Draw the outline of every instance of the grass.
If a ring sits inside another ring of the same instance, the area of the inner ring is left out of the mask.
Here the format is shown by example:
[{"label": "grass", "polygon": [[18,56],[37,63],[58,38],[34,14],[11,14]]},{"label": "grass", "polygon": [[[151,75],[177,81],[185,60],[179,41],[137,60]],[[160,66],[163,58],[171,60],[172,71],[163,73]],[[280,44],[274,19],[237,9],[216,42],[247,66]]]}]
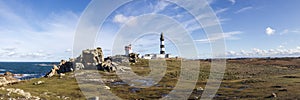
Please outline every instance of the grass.
[{"label": "grass", "polygon": [[[227,62],[227,66],[222,83],[214,99],[265,99],[273,93],[277,94],[277,99],[300,99],[300,78],[299,59],[272,59],[271,62],[265,62],[265,59],[257,59],[253,60],[245,59],[240,60],[230,60]],[[80,89],[85,88],[86,96],[90,96],[98,94],[94,92],[103,89],[103,87],[95,87],[94,83],[89,83],[78,86],[76,79],[74,77],[74,73],[68,73],[62,79],[57,76],[50,78],[39,78],[26,81],[16,84],[7,86],[4,88],[19,88],[43,99],[52,100],[56,100],[68,97],[67,99],[76,100],[86,99],[85,96]],[[164,76],[160,82],[154,86],[147,88],[134,88],[126,84],[118,85],[114,85],[109,81],[104,83],[111,88],[110,91],[123,99],[158,99],[167,94],[175,87],[181,72],[180,67],[182,60],[169,59],[165,63],[157,62],[155,66],[163,65],[167,65],[167,70]],[[210,70],[210,61],[186,61],[188,62],[200,64],[200,73],[195,88],[200,87],[205,88],[206,82],[208,78]],[[130,66],[135,73],[141,76],[146,76],[150,74],[149,60],[142,60],[137,63]],[[108,80],[112,79],[115,81],[121,81],[117,75],[113,73],[101,72],[97,72],[102,75],[102,80]],[[13,97],[16,98],[20,95],[5,96],[6,92],[0,90],[0,97],[7,98]],[[195,99],[195,96],[201,96],[201,93],[197,93],[195,89],[193,93],[190,97],[190,99]],[[39,85],[34,85],[32,84],[38,81],[43,81],[46,83]],[[105,96],[104,94],[98,93],[100,98],[109,98],[109,96]],[[294,77],[285,77],[287,76],[296,76]],[[291,62],[289,64],[285,61]],[[278,62],[283,62],[282,64]],[[270,63],[275,62],[277,63]],[[288,67],[293,66],[295,67]]]},{"label": "grass", "polygon": [[[32,96],[38,96],[42,99],[53,100],[58,100],[63,98],[61,97],[67,97],[71,100],[78,99],[85,99],[85,98],[77,85],[77,81],[73,78],[65,77],[60,79],[58,76],[54,76],[56,77],[48,78],[43,78],[33,79],[19,83],[14,85],[10,85],[4,88],[17,88],[22,89],[26,92],[30,92]],[[44,81],[44,84],[36,85],[34,85],[32,84],[38,81]],[[69,72],[67,76],[71,74]]]}]

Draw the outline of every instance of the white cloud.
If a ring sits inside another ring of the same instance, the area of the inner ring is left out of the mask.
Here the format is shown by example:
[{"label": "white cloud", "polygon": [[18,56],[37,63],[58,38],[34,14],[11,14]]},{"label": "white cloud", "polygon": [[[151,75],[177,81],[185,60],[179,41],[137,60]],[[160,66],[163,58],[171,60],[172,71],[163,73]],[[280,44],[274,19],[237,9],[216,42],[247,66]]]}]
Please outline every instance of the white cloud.
[{"label": "white cloud", "polygon": [[[8,29],[13,29],[10,27],[6,27],[9,26],[14,25],[20,27],[18,28],[26,29],[30,29],[28,22],[21,17],[23,16],[20,16],[15,13],[16,11],[12,8],[14,7],[9,7],[11,6],[7,5],[5,1],[0,1],[0,15],[1,21],[5,23],[8,26],[2,26],[3,28]],[[21,8],[23,8],[19,6],[21,5],[16,5]],[[25,10],[29,10],[31,9],[27,9]],[[24,18],[25,15],[23,15]],[[11,30],[6,30],[9,31]]]},{"label": "white cloud", "polygon": [[13,52],[10,52],[6,55],[8,56],[12,56],[16,55],[16,52],[12,51]]},{"label": "white cloud", "polygon": [[283,45],[279,45],[278,48],[284,48],[284,46]]},{"label": "white cloud", "polygon": [[265,33],[268,35],[271,35],[275,34],[276,30],[270,27],[268,27],[265,29]]},{"label": "white cloud", "polygon": [[158,5],[155,5],[153,12],[153,13],[157,13],[164,10],[168,5],[171,5],[169,3],[163,0],[158,0],[160,1],[156,4]]},{"label": "white cloud", "polygon": [[37,58],[41,59],[46,58],[51,55],[46,53],[40,53],[34,52],[32,53],[23,53],[19,55],[19,57],[24,58]]},{"label": "white cloud", "polygon": [[216,15],[217,15],[224,12],[228,10],[230,8],[223,8],[215,11]]},{"label": "white cloud", "polygon": [[242,8],[235,12],[236,14],[247,11],[248,10],[250,10],[254,8],[250,6],[248,7],[246,7]]},{"label": "white cloud", "polygon": [[289,33],[300,33],[300,31],[296,29],[292,30],[294,29],[286,29],[284,30],[278,34],[283,35]]},{"label": "white cloud", "polygon": [[[13,5],[10,5],[0,1],[0,20],[4,20],[5,24],[0,23],[0,42],[6,44],[0,44],[0,47],[11,47],[9,48],[3,48],[0,50],[0,54],[5,54],[0,57],[0,60],[6,60],[4,61],[10,60],[14,61],[33,60],[39,60],[46,57],[50,57],[50,53],[54,55],[56,57],[46,60],[51,61],[56,61],[58,58],[58,56],[65,56],[69,58],[70,54],[62,54],[67,48],[71,48],[72,46],[75,29],[77,24],[76,24],[79,18],[79,14],[69,11],[54,12],[46,14],[44,18],[39,18],[39,12],[34,12],[34,9],[32,9],[28,6],[21,4],[17,4],[18,2],[15,3],[18,5],[22,5],[22,7]],[[45,54],[37,51],[38,50],[47,50],[49,53]],[[28,15],[23,15],[22,12],[30,12],[32,13],[25,13]],[[22,59],[27,56],[33,59]],[[9,52],[6,50],[12,50]]]},{"label": "white cloud", "polygon": [[64,52],[72,52],[72,50],[70,49],[68,49]]},{"label": "white cloud", "polygon": [[6,48],[2,48],[2,50],[7,51],[13,51],[17,49],[14,47],[8,47]]},{"label": "white cloud", "polygon": [[240,31],[231,31],[233,32],[228,32],[224,33],[221,35],[222,34],[217,34],[213,36],[210,37],[210,38],[195,40],[196,41],[202,43],[208,43],[213,42],[220,39],[231,40],[235,40],[240,38],[234,36],[243,33]]},{"label": "white cloud", "polygon": [[236,2],[236,0],[227,0],[232,3],[233,6]]},{"label": "white cloud", "polygon": [[264,50],[256,48],[251,49],[253,50],[247,51],[243,50],[238,52],[234,51],[229,51],[225,54],[229,57],[298,57],[300,54],[300,47],[296,47],[296,48],[287,49],[283,48],[273,49]]},{"label": "white cloud", "polygon": [[295,33],[300,33],[300,30],[293,30],[290,32]]},{"label": "white cloud", "polygon": [[283,30],[281,33],[280,31],[280,35],[282,35],[290,32],[288,31],[290,30],[287,29]]},{"label": "white cloud", "polygon": [[[127,24],[125,23],[129,24],[133,24],[137,22],[133,21],[137,18],[134,16],[128,16],[130,17],[125,16],[122,14],[118,14],[114,17],[113,22],[121,24]],[[126,23],[129,22],[131,23]]]},{"label": "white cloud", "polygon": [[1,53],[0,57],[2,61],[10,61],[21,60],[25,61],[23,60],[30,61],[26,58],[29,58],[31,60],[45,60],[46,58],[50,58],[52,55],[49,53],[43,50],[33,51],[21,51],[24,49],[18,49],[14,47],[9,47],[11,48],[2,48],[0,51],[0,55]]},{"label": "white cloud", "polygon": [[[221,21],[226,21],[226,19],[224,19],[212,20],[207,17],[210,17],[205,15],[205,14],[201,15],[200,15],[195,18],[202,20],[201,21],[201,25],[197,23],[198,22],[194,19],[192,19],[182,23],[185,27],[186,29],[187,30],[191,32],[199,30],[204,28],[216,26],[221,24],[223,22]],[[206,19],[207,18],[209,19]]]},{"label": "white cloud", "polygon": [[[196,18],[185,20],[187,21],[182,22],[183,26],[185,27],[187,31],[191,32],[206,28],[211,27],[215,27],[219,25],[220,25],[226,21],[230,20],[228,19],[226,19],[215,16],[216,15],[224,12],[228,10],[230,8],[225,8],[221,9],[217,10],[216,9],[215,14],[209,13],[201,13],[198,15],[194,17]],[[200,21],[200,23],[197,22]]]}]

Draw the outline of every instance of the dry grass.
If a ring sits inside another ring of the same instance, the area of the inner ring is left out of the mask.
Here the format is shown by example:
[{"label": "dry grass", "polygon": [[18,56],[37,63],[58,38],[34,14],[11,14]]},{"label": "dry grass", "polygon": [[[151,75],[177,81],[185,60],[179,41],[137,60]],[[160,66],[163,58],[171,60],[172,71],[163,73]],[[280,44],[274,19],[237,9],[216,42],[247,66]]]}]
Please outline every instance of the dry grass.
[{"label": "dry grass", "polygon": [[[214,99],[265,99],[273,93],[277,93],[278,99],[300,99],[300,78],[299,59],[273,59],[267,63],[265,59],[244,59],[242,60],[230,60],[227,62],[227,66],[223,81],[218,92]],[[63,96],[70,97],[69,99],[85,99],[84,95],[81,93],[77,83],[74,77],[68,77],[73,75],[70,73],[61,79],[57,77],[49,78],[44,78],[34,79],[17,84],[8,86],[5,88],[19,88],[30,92],[33,96],[38,96],[44,99],[58,99]],[[180,74],[180,70],[181,60],[176,60],[167,60],[167,70],[162,80],[157,84],[149,88],[133,88],[126,84],[122,85],[114,85],[110,82],[106,82],[105,84],[110,87],[112,92],[121,98],[126,99],[158,99],[167,94],[176,86],[177,80]],[[197,84],[194,88],[201,87],[205,88],[207,78],[208,79],[210,67],[210,62],[206,61],[192,61],[197,63],[199,62],[201,66]],[[148,60],[141,60],[137,63],[131,66],[132,70],[136,73],[141,76],[147,76],[151,71],[149,67]],[[121,81],[116,74],[101,72],[98,73],[102,74],[104,79],[112,79],[116,81]],[[199,96],[202,94],[196,93],[195,90],[189,99],[195,99],[194,96]],[[33,85],[33,83],[40,80],[45,82],[45,84],[39,85]],[[90,90],[91,91],[87,92],[93,94],[94,90]],[[87,87],[93,86],[91,85],[84,85]],[[5,91],[0,91],[1,95]],[[105,96],[101,95],[100,98]]]}]

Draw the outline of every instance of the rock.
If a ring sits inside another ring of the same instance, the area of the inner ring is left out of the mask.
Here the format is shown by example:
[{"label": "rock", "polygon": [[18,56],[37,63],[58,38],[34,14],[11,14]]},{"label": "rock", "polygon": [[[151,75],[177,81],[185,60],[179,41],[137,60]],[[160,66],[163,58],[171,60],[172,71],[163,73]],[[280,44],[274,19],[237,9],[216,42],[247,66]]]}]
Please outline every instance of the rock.
[{"label": "rock", "polygon": [[276,98],[277,96],[277,94],[276,93],[272,93],[270,96],[264,97],[267,98]]},{"label": "rock", "polygon": [[9,88],[5,90],[8,91],[7,97],[8,95],[9,97],[12,93],[24,96],[26,99],[37,100],[41,99],[40,98],[36,96],[32,96],[29,92],[25,92],[24,90],[20,89]]},{"label": "rock", "polygon": [[283,78],[300,78],[300,77],[296,76],[283,76]]},{"label": "rock", "polygon": [[200,91],[202,91],[205,90],[201,87],[199,87],[195,90]]},{"label": "rock", "polygon": [[[117,60],[120,62],[128,62],[128,56],[120,56],[112,58],[113,57],[108,57],[104,59],[102,48],[99,47],[95,49],[89,49],[83,50],[81,55],[77,57],[66,62],[65,60],[61,60],[61,62],[57,67],[55,64],[51,71],[47,73],[45,77],[51,77],[55,75],[57,72],[58,74],[63,73],[70,72],[83,69],[88,69],[93,70],[97,69],[99,70],[111,72],[115,72],[117,69],[118,63],[112,61],[114,60],[112,59]],[[135,55],[132,56],[136,57]]]},{"label": "rock", "polygon": [[40,81],[33,83],[33,85],[37,85],[44,84],[44,81]]},{"label": "rock", "polygon": [[282,88],[282,86],[276,86],[278,85],[274,86],[270,86],[273,88]]},{"label": "rock", "polygon": [[198,96],[194,96],[194,99],[197,100],[200,98]]},{"label": "rock", "polygon": [[[125,55],[114,55],[116,56],[112,56],[112,61],[116,63],[120,63],[118,64],[123,63],[129,63],[129,57]],[[115,63],[114,65],[116,65]]]},{"label": "rock", "polygon": [[115,62],[112,62],[113,65],[117,66],[119,65]]},{"label": "rock", "polygon": [[13,76],[13,73],[9,72],[5,72],[4,75],[7,76]]},{"label": "rock", "polygon": [[32,96],[32,100],[41,100],[41,98],[36,96]]},{"label": "rock", "polygon": [[87,100],[99,100],[99,97],[97,96],[93,97],[92,97]]},{"label": "rock", "polygon": [[13,77],[13,73],[7,72],[3,75],[0,75],[0,86],[3,86],[4,85],[16,83],[20,81],[19,79]]},{"label": "rock", "polygon": [[59,76],[61,78],[66,75],[64,73],[60,73]]},{"label": "rock", "polygon": [[116,71],[116,67],[112,62],[112,58],[110,57],[106,57],[108,58],[105,58],[103,62],[101,64],[97,65],[97,69],[102,71],[115,72]]},{"label": "rock", "polygon": [[276,93],[272,93],[272,95],[271,96],[275,98],[277,97]]},{"label": "rock", "polygon": [[288,90],[284,88],[285,89],[280,89],[279,91],[283,92],[284,91],[288,91]]},{"label": "rock", "polygon": [[137,88],[133,87],[134,88],[129,88],[129,91],[133,93],[137,93],[141,91],[141,88]]},{"label": "rock", "polygon": [[54,76],[57,72],[56,73],[57,70],[55,68],[56,65],[54,65],[54,66],[51,70],[51,71],[46,74],[45,77],[50,77]]},{"label": "rock", "polygon": [[4,87],[0,87],[0,90],[5,90],[5,88]]},{"label": "rock", "polygon": [[131,53],[129,55],[129,62],[133,64],[136,63],[138,58],[139,54]]},{"label": "rock", "polygon": [[80,56],[76,58],[74,59],[76,59],[75,62],[80,63],[82,63],[85,67],[85,69],[94,69],[97,67],[94,65],[98,65],[104,61],[104,58],[102,50],[99,46],[98,48],[95,49],[91,49],[83,50],[81,56]]},{"label": "rock", "polygon": [[110,90],[110,87],[106,86],[104,86],[104,89]]},{"label": "rock", "polygon": [[8,83],[5,77],[0,77],[0,86],[8,84]]},{"label": "rock", "polygon": [[128,72],[132,69],[130,67],[124,66],[117,66],[117,70],[119,70],[119,72]]},{"label": "rock", "polygon": [[69,61],[61,60],[60,64],[58,65],[59,69],[58,70],[58,74],[63,73],[69,72],[73,71],[74,67],[73,65],[74,61],[74,60],[70,58]]},{"label": "rock", "polygon": [[81,63],[75,63],[75,70],[80,70],[85,68],[83,64]]},{"label": "rock", "polygon": [[104,61],[104,56],[101,48],[99,47],[96,48],[95,57],[95,61],[99,64]]}]

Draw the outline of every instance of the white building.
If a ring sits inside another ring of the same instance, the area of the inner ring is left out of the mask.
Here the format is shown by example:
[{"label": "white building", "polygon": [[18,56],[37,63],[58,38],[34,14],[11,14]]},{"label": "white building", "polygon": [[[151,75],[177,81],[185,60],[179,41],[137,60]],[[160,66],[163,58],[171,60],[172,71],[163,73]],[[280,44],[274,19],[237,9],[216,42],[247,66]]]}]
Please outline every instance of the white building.
[{"label": "white building", "polygon": [[168,58],[172,58],[174,57],[169,54],[146,54],[141,58],[146,59],[161,59]]},{"label": "white building", "polygon": [[153,59],[154,58],[154,54],[146,54],[141,58],[148,59]]},{"label": "white building", "polygon": [[160,40],[160,53],[158,54],[146,54],[141,58],[148,59],[161,59],[168,58],[172,58],[174,57],[169,54],[165,54],[165,48],[164,37],[163,33],[161,33]]},{"label": "white building", "polygon": [[129,46],[125,46],[125,55],[130,55],[128,54],[132,53],[132,51],[131,44],[127,45]]}]

